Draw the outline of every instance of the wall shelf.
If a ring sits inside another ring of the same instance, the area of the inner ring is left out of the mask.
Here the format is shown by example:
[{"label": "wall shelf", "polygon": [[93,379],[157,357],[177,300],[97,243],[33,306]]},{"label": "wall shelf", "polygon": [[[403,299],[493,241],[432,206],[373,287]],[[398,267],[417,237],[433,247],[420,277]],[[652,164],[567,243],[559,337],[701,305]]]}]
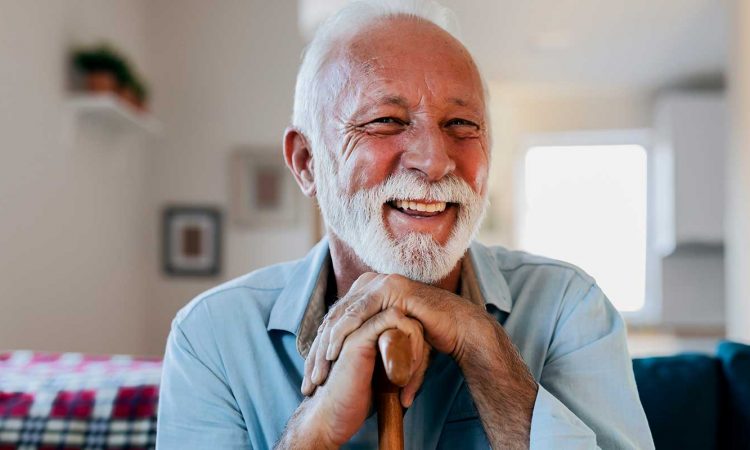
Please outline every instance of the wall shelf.
[{"label": "wall shelf", "polygon": [[95,94],[81,93],[73,95],[68,99],[67,103],[74,118],[99,121],[112,128],[137,130],[148,134],[158,134],[161,129],[160,123],[149,113],[139,112],[123,101],[111,94]]}]

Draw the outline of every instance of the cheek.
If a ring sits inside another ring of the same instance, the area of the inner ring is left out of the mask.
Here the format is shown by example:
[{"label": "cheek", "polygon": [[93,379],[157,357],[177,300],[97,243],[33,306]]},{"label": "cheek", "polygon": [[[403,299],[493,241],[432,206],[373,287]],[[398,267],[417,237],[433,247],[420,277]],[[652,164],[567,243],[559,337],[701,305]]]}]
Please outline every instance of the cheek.
[{"label": "cheek", "polygon": [[487,150],[486,152],[483,145],[475,144],[458,150],[460,156],[455,158],[457,175],[467,182],[472,188],[476,192],[481,195],[485,195],[487,188],[487,183],[489,172],[489,160]]},{"label": "cheek", "polygon": [[347,183],[346,191],[350,194],[364,188],[371,188],[381,184],[396,170],[402,145],[398,138],[390,137],[386,138],[380,137],[364,136],[351,152],[350,156],[342,166],[340,176],[343,182]]}]

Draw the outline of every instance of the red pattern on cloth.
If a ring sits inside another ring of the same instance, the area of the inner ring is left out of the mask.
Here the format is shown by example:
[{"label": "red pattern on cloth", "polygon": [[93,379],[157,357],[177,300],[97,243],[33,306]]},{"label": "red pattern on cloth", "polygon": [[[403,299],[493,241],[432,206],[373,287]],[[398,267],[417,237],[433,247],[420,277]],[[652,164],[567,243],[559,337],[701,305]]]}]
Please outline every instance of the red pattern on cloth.
[{"label": "red pattern on cloth", "polygon": [[137,358],[121,355],[109,356],[87,355],[76,353],[46,353],[18,351],[0,354],[0,450],[18,449],[39,450],[118,449],[143,450],[155,448],[156,419],[161,361],[156,358]]},{"label": "red pattern on cloth", "polygon": [[28,414],[30,407],[33,402],[33,395],[27,393],[19,392],[8,393],[0,391],[0,416],[5,417],[22,417]]},{"label": "red pattern on cloth", "polygon": [[95,391],[91,390],[83,390],[79,391],[63,391],[59,392],[52,406],[50,417],[89,418],[92,412],[95,398]]}]

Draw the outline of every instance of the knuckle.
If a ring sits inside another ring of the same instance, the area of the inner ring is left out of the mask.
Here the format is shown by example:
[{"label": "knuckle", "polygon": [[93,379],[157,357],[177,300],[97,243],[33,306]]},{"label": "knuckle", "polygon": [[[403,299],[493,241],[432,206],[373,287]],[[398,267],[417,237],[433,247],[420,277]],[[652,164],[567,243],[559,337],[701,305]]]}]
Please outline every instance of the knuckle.
[{"label": "knuckle", "polygon": [[386,309],[386,313],[388,318],[396,321],[400,321],[406,317],[404,315],[399,309],[395,308],[391,308],[393,307]]},{"label": "knuckle", "polygon": [[330,309],[326,316],[330,320],[334,319],[342,314],[342,311],[345,311],[348,306],[350,301],[342,299],[336,302]]},{"label": "knuckle", "polygon": [[403,276],[399,274],[387,274],[389,275],[385,275],[384,281],[389,284],[390,284],[398,285],[402,283],[407,279]]},{"label": "knuckle", "polygon": [[362,301],[355,302],[351,304],[346,308],[345,315],[352,316],[356,316],[361,314],[365,312],[366,307],[366,303],[367,299],[363,299]]}]

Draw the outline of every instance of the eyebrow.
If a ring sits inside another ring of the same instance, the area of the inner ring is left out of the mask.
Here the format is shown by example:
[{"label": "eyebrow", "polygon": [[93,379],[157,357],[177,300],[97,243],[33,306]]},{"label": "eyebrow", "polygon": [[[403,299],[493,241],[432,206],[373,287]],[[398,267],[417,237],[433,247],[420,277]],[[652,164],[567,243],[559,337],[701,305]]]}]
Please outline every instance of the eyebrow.
[{"label": "eyebrow", "polygon": [[[377,97],[372,101],[368,102],[356,110],[352,115],[352,117],[359,117],[366,111],[374,107],[374,106],[389,105],[396,106],[408,109],[409,103],[406,98],[399,95],[393,95],[387,94]],[[447,101],[461,107],[467,107],[471,108],[470,102],[462,98],[456,97],[447,98]]]},{"label": "eyebrow", "polygon": [[376,106],[387,105],[391,105],[406,108],[408,107],[408,102],[404,97],[397,95],[390,95],[389,94],[376,96],[374,100],[366,102],[366,103],[359,107],[352,113],[350,117],[355,118],[361,117],[365,112]]},{"label": "eyebrow", "polygon": [[386,95],[377,100],[374,104],[382,104],[406,107],[408,106],[408,102],[404,97],[396,95]]}]

